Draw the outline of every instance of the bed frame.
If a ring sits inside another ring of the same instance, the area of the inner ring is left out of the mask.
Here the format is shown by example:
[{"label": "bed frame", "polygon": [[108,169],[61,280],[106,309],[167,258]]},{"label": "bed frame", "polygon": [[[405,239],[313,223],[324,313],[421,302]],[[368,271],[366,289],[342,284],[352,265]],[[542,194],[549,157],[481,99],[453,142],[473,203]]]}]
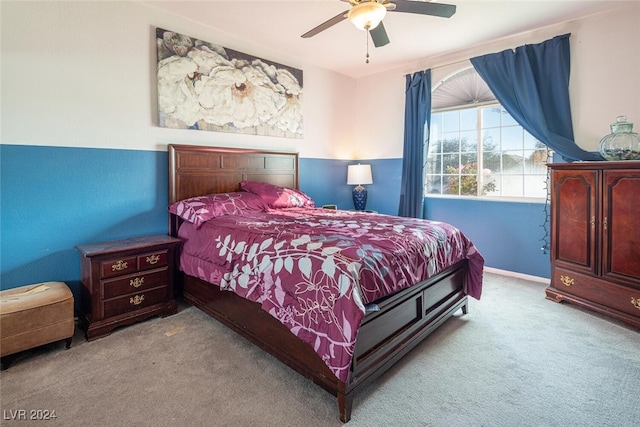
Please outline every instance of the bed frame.
[{"label": "bed frame", "polygon": [[[260,305],[218,288],[202,280],[178,272],[176,283],[185,301],[197,307],[260,347],[337,397],[341,422],[348,422],[351,416],[353,398],[356,391],[382,374],[461,308],[464,315],[468,310],[467,281],[467,264],[466,259],[447,269],[436,276],[376,302],[380,310],[366,315],[359,331],[349,378],[344,383],[334,375],[310,346],[298,338],[276,319],[261,309]],[[243,149],[179,145],[169,145],[169,203],[199,195],[240,190],[239,183],[243,180],[261,181],[292,188],[298,188],[298,153],[293,153]],[[169,227],[171,236],[177,236],[180,219],[171,214]]]}]

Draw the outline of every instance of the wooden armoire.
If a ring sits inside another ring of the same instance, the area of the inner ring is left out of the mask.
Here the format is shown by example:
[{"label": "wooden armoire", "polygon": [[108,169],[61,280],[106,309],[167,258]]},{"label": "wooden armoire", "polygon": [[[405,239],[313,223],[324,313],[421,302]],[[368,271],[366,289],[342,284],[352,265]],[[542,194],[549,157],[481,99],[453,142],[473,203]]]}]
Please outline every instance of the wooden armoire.
[{"label": "wooden armoire", "polygon": [[578,162],[567,164],[550,164],[551,174],[551,284],[546,290],[546,298],[558,302],[567,301],[599,312],[640,328],[640,161],[603,161],[599,162]]}]

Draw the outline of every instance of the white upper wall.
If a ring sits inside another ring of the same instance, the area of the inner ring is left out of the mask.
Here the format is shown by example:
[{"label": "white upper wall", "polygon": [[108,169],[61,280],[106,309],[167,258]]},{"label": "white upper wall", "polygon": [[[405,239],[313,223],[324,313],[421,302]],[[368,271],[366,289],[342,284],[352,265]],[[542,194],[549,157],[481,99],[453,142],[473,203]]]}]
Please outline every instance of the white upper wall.
[{"label": "white upper wall", "polygon": [[[354,125],[352,121],[354,80],[339,74],[299,63],[297,59],[251,45],[208,27],[171,15],[140,2],[16,2],[2,0],[0,4],[1,34],[1,97],[2,117],[0,142],[8,144],[154,150],[166,150],[166,143],[173,143],[273,149],[298,151],[302,157],[321,158],[340,158],[342,147],[352,142]],[[161,27],[303,70],[304,139],[260,137],[231,133],[168,129],[157,127],[156,58],[155,27]]]},{"label": "white upper wall", "polygon": [[634,123],[634,131],[640,131],[640,2],[634,2],[625,7],[577,20],[502,39],[489,44],[476,46],[440,57],[427,59],[399,69],[357,80],[356,104],[357,108],[356,131],[352,152],[361,153],[363,158],[401,158],[403,149],[404,100],[405,75],[432,68],[432,85],[458,69],[469,65],[468,58],[515,48],[525,44],[535,44],[559,35],[570,33],[571,59],[570,92],[574,133],[577,144],[586,150],[595,151],[601,138],[610,132],[610,126],[618,115],[626,115],[629,121]]},{"label": "white upper wall", "polygon": [[[403,148],[405,74],[432,67],[434,83],[448,74],[468,58],[545,40],[561,34],[571,33],[572,74],[570,87],[574,130],[577,142],[584,149],[595,150],[617,115],[624,114],[640,128],[640,2],[631,3],[624,8],[511,37],[436,58],[430,58],[393,71],[356,80],[302,63],[296,59],[258,47],[211,28],[171,15],[140,2],[31,2],[2,0],[0,4],[1,68],[1,103],[0,142],[8,144],[156,150],[166,150],[166,143],[174,143],[293,150],[308,158],[363,159],[401,158]],[[228,133],[169,129],[157,127],[155,27],[161,27],[301,69],[304,73],[304,139],[265,137]]]}]

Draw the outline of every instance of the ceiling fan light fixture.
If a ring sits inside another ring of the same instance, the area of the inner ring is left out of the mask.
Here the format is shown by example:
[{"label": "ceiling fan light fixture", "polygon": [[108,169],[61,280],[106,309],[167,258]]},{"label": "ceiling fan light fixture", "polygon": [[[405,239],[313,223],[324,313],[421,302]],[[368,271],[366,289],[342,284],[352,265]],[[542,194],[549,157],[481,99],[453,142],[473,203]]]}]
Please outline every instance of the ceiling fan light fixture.
[{"label": "ceiling fan light fixture", "polygon": [[385,16],[387,10],[384,5],[375,1],[366,1],[353,6],[349,11],[348,16],[349,21],[360,30],[371,30],[377,27]]}]

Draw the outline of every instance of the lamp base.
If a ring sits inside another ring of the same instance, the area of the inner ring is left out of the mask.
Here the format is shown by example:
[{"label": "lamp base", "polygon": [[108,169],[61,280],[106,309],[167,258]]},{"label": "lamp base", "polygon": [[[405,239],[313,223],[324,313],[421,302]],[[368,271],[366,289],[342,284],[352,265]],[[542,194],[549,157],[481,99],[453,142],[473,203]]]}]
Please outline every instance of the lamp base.
[{"label": "lamp base", "polygon": [[366,206],[367,198],[367,191],[365,187],[358,185],[353,190],[353,201],[355,210],[360,211],[364,211]]}]

